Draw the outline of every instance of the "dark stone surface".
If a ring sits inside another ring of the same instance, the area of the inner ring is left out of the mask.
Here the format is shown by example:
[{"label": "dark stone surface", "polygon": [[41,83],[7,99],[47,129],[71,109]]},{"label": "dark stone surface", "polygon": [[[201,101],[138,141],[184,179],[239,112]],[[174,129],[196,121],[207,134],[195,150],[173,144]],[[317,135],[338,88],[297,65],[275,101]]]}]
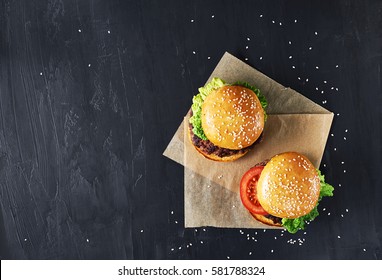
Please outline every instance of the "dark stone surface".
[{"label": "dark stone surface", "polygon": [[[0,258],[5,259],[227,259],[381,259],[382,199],[381,179],[382,161],[381,139],[382,107],[381,69],[382,61],[382,1],[361,1],[127,1],[75,0],[26,1],[2,0],[0,7]],[[303,232],[293,235],[270,231],[207,228],[203,229],[185,229],[183,225],[183,167],[162,156],[163,151],[191,104],[191,98],[205,81],[225,51],[230,52],[284,85],[291,87],[336,113],[321,168],[336,189],[334,197],[320,203],[320,217]]]}]

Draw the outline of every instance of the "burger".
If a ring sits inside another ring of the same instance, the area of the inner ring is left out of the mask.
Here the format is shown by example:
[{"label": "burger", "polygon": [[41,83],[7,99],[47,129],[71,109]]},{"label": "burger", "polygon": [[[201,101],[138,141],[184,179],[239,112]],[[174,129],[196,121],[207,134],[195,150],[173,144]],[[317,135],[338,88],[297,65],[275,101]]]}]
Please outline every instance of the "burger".
[{"label": "burger", "polygon": [[196,150],[209,159],[217,161],[233,161],[245,155],[257,143],[261,141],[265,122],[267,116],[265,110],[267,106],[267,102],[258,89],[244,82],[237,82],[233,84],[229,84],[218,78],[214,78],[203,87],[199,88],[199,94],[193,97],[193,102],[190,113],[189,126],[189,133],[190,139]]},{"label": "burger", "polygon": [[317,209],[319,201],[325,196],[333,196],[333,187],[325,182],[324,176],[313,165],[305,156],[296,152],[287,152],[276,155],[269,160],[257,164],[246,172],[243,176],[240,183],[240,196],[243,204],[256,220],[269,225],[283,227],[290,232],[294,233],[301,229],[305,229],[305,225],[317,217],[319,213]]}]

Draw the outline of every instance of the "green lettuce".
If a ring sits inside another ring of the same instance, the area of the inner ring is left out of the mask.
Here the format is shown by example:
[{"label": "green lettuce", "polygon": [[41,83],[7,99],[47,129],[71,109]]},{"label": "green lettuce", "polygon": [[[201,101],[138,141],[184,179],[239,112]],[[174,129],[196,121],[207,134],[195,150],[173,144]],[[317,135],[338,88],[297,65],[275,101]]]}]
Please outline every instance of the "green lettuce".
[{"label": "green lettuce", "polygon": [[293,219],[283,218],[282,220],[282,224],[287,231],[291,233],[295,233],[299,230],[304,230],[305,228],[306,223],[312,221],[319,215],[318,208],[319,203],[323,197],[327,196],[329,197],[333,196],[333,192],[334,190],[333,186],[325,182],[325,178],[321,171],[317,169],[318,174],[320,179],[320,193],[317,205],[315,207],[311,212],[304,216],[297,218]]},{"label": "green lettuce", "polygon": [[[228,85],[226,82],[221,79],[217,78],[213,78],[212,80],[203,87],[198,88],[199,93],[193,97],[193,103],[191,107],[193,114],[189,121],[193,127],[193,133],[200,138],[204,140],[209,140],[204,133],[202,126],[201,117],[202,105],[206,97],[213,91],[223,86]],[[267,116],[265,110],[268,104],[264,96],[260,92],[260,90],[244,82],[237,82],[232,85],[238,85],[243,86],[250,89],[255,92],[255,93],[259,99],[264,110],[264,116],[266,121]]]}]

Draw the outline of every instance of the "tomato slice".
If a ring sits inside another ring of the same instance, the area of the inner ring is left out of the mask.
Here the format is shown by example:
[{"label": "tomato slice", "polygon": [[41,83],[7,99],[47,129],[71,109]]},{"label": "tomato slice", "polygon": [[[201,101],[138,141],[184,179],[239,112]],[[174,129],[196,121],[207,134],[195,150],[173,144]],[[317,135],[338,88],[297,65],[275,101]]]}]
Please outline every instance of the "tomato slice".
[{"label": "tomato slice", "polygon": [[243,176],[240,183],[240,195],[243,205],[253,214],[265,215],[269,214],[263,209],[257,198],[257,184],[261,173],[265,166],[255,166],[248,170]]}]

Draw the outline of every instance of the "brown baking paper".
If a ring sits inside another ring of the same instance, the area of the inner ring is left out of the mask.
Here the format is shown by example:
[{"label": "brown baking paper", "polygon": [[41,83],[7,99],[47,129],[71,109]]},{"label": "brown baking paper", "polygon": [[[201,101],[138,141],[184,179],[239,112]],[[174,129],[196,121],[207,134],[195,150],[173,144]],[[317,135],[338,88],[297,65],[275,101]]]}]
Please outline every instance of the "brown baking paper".
[{"label": "brown baking paper", "polygon": [[238,81],[244,81],[259,88],[268,101],[268,118],[265,124],[263,141],[255,146],[253,150],[243,157],[233,162],[217,162],[206,159],[197,152],[188,138],[188,114],[184,119],[165,151],[164,155],[185,166],[184,186],[185,190],[185,227],[211,226],[233,228],[271,228],[253,219],[249,213],[241,204],[239,193],[239,186],[242,175],[251,167],[257,163],[269,158],[278,153],[288,151],[297,151],[307,156],[317,168],[320,164],[333,118],[332,113],[290,88],[286,88],[228,53],[225,53],[210,77],[208,82],[214,77],[218,77],[230,83]]}]

